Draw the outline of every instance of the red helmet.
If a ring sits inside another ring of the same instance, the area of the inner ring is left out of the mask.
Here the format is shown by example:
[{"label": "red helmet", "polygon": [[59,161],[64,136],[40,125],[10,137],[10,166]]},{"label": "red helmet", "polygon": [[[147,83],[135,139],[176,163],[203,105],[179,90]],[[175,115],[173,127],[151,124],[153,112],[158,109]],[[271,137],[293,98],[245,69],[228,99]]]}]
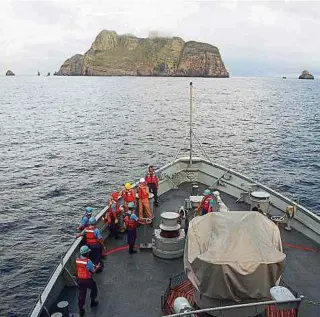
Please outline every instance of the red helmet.
[{"label": "red helmet", "polygon": [[113,199],[117,200],[119,197],[119,193],[117,192],[113,192],[111,195]]}]

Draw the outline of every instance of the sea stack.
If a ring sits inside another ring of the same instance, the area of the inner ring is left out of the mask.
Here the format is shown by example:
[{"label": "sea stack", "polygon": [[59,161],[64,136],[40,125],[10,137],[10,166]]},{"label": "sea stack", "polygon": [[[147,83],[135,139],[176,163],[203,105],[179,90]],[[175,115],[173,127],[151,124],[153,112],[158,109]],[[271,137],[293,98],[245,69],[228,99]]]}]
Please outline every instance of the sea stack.
[{"label": "sea stack", "polygon": [[84,55],[77,54],[66,60],[59,70],[58,75],[71,76],[155,76],[178,77],[205,77],[228,78],[229,74],[225,67],[218,48],[210,44],[193,41],[186,42],[182,39],[178,37],[158,37],[138,38],[132,35],[119,35],[114,31],[103,30],[98,34],[91,47]]},{"label": "sea stack", "polygon": [[15,76],[15,74],[10,70],[9,69],[6,73],[6,76]]},{"label": "sea stack", "polygon": [[304,70],[299,77],[299,79],[312,79],[313,81],[314,77],[310,72],[308,72],[310,71]]}]

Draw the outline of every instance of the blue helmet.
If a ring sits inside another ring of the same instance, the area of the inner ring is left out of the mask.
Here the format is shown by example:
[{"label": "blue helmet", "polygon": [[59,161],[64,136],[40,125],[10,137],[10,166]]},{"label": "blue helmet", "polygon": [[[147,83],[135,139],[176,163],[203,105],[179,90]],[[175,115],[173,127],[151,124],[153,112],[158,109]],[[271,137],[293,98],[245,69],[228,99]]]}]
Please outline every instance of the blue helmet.
[{"label": "blue helmet", "polygon": [[95,222],[97,222],[95,217],[91,217],[89,220],[89,224],[92,225],[97,223]]},{"label": "blue helmet", "polygon": [[88,246],[87,245],[83,245],[80,249],[80,254],[83,255],[87,254],[90,250]]},{"label": "blue helmet", "polygon": [[129,202],[128,204],[128,208],[135,208],[135,206],[133,202]]},{"label": "blue helmet", "polygon": [[92,214],[93,210],[92,207],[88,207],[87,206],[86,211],[88,214]]},{"label": "blue helmet", "polygon": [[206,196],[211,194],[211,191],[208,189],[206,189],[203,194],[204,195]]}]

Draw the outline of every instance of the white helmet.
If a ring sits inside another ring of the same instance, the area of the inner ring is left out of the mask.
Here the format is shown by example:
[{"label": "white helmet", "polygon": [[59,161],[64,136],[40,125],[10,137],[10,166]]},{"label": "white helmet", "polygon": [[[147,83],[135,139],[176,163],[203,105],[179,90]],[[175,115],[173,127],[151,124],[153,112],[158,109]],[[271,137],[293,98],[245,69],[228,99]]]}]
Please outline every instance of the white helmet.
[{"label": "white helmet", "polygon": [[140,182],[139,180],[140,183],[145,183],[145,178],[140,178]]}]

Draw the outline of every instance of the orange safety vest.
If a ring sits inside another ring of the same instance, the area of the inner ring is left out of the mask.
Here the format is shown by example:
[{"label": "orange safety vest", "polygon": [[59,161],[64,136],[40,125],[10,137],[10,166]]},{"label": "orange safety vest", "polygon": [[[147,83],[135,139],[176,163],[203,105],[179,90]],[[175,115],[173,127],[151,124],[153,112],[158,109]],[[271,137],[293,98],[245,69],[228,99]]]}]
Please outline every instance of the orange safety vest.
[{"label": "orange safety vest", "polygon": [[120,206],[119,202],[113,202],[112,204],[111,202],[110,208],[109,206],[108,212],[110,212],[118,215],[120,212]]},{"label": "orange safety vest", "polygon": [[210,205],[210,201],[213,199],[212,196],[208,196],[203,198],[202,206],[202,210],[204,210],[206,212],[211,212],[212,210],[211,206]]},{"label": "orange safety vest", "polygon": [[139,186],[138,191],[138,195],[141,200],[144,199],[149,198],[149,191],[148,187],[144,186]]},{"label": "orange safety vest", "polygon": [[138,225],[138,221],[131,220],[129,216],[126,216],[124,219],[124,221],[128,229],[136,228]]},{"label": "orange safety vest", "polygon": [[134,202],[135,198],[135,194],[134,189],[130,189],[130,190],[127,191],[127,189],[124,193],[124,198],[125,202]]},{"label": "orange safety vest", "polygon": [[156,175],[155,174],[151,174],[149,173],[145,179],[147,184],[158,184],[158,179]]},{"label": "orange safety vest", "polygon": [[94,231],[95,227],[89,226],[89,227],[85,229],[86,244],[89,245],[95,245],[99,244],[99,240],[96,237],[94,233]]},{"label": "orange safety vest", "polygon": [[76,267],[77,277],[80,279],[89,279],[92,277],[92,273],[87,269],[87,264],[89,260],[88,258],[80,258],[76,259]]}]

